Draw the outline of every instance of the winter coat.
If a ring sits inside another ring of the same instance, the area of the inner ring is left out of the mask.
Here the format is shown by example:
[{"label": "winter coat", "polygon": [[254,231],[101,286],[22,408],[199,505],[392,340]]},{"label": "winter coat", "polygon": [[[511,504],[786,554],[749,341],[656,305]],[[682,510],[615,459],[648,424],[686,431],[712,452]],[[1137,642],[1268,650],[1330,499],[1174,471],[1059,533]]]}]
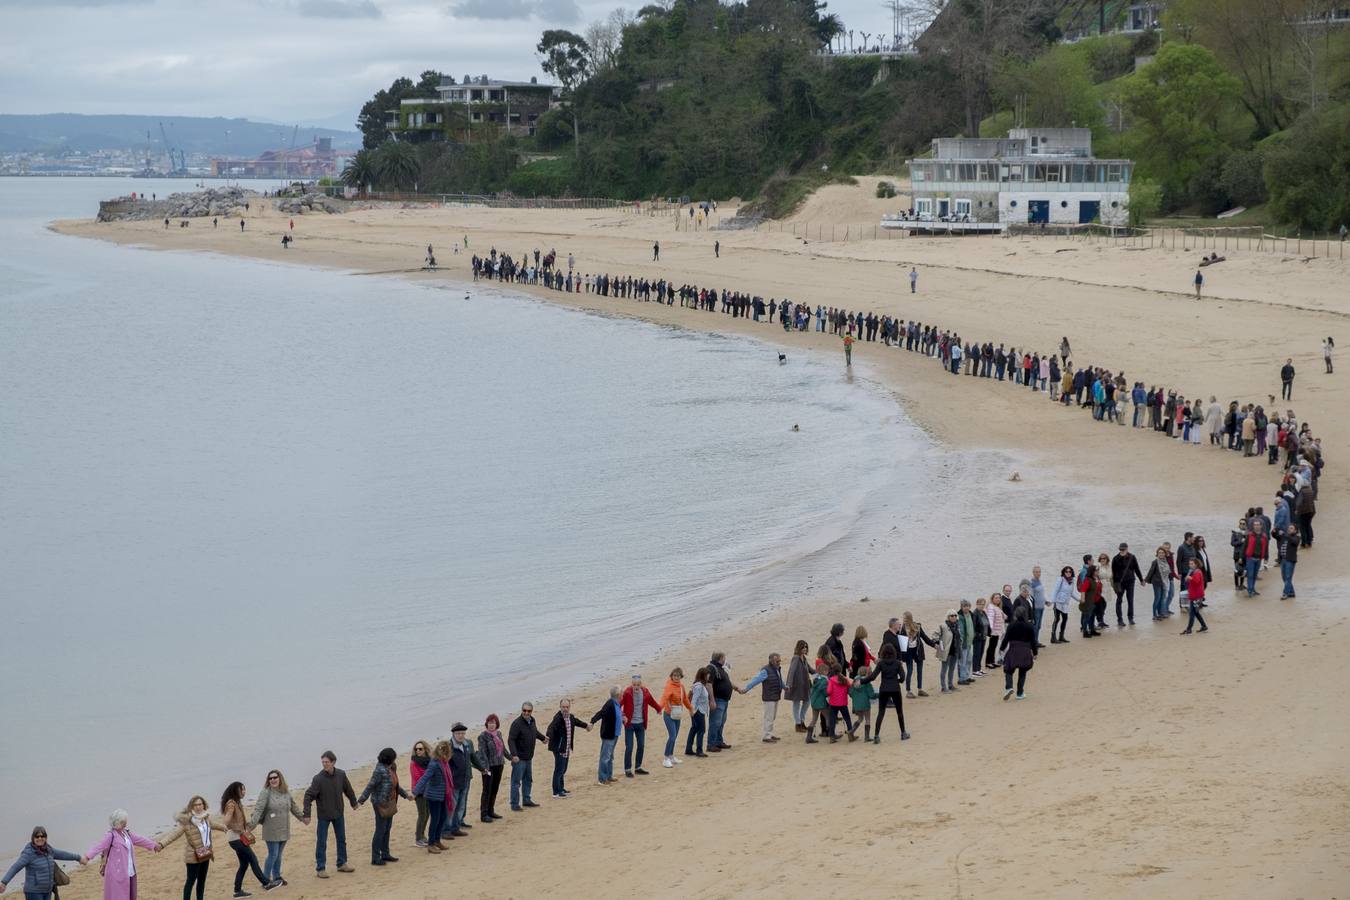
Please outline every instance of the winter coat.
[{"label": "winter coat", "polygon": [[788,670],[784,696],[787,700],[799,702],[810,699],[811,685],[811,672],[808,664],[802,657],[794,655],[790,661]]},{"label": "winter coat", "polygon": [[132,846],[130,852],[134,853],[135,846],[152,851],[157,845],[155,841],[124,829],[120,831],[109,831],[84,854],[89,860],[107,854],[104,876],[103,900],[128,900],[131,896],[131,886],[128,871],[128,851],[123,837],[130,839]]},{"label": "winter coat", "polygon": [[249,823],[249,829],[254,830],[261,821],[262,827],[261,836],[263,841],[282,842],[290,840],[290,815],[297,820],[302,820],[301,810],[295,799],[288,793],[267,787],[261,791],[256,802]]},{"label": "winter coat", "polygon": [[[197,825],[191,821],[191,817],[185,813],[180,813],[175,819],[176,827],[159,841],[162,847],[166,847],[181,837],[186,838],[184,849],[184,861],[189,864],[203,861],[196,856],[196,850],[204,846],[202,835]],[[227,832],[225,826],[207,817],[208,832],[214,831]],[[210,858],[214,858],[214,841],[211,846],[213,852]]]},{"label": "winter coat", "polygon": [[39,853],[31,842],[26,845],[0,881],[8,885],[20,869],[25,869],[25,877],[23,889],[24,893],[46,894],[54,890],[54,871],[57,860],[79,861],[79,854],[48,847],[46,853]]}]

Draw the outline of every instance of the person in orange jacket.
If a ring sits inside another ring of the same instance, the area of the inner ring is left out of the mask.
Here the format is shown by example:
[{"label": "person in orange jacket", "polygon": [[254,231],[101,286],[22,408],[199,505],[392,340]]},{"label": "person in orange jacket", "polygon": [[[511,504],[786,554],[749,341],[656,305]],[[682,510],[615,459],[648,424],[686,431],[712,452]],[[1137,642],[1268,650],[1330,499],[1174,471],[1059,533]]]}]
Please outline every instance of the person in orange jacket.
[{"label": "person in orange jacket", "polygon": [[662,765],[666,768],[672,768],[682,761],[674,755],[683,716],[692,714],[692,709],[689,691],[682,683],[683,675],[682,669],[678,667],[673,669],[663,689],[659,704],[668,735]]}]

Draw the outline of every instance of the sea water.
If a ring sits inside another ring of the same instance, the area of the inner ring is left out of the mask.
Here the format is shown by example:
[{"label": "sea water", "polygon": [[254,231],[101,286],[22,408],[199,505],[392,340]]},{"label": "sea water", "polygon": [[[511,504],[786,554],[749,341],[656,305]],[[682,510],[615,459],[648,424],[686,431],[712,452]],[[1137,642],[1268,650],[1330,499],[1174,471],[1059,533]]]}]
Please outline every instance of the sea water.
[{"label": "sea water", "polygon": [[203,254],[156,252],[54,235],[43,227],[50,219],[92,216],[98,199],[136,191],[190,190],[187,182],[0,178],[0,579],[5,623],[0,656],[0,835],[17,847],[37,821],[75,848],[95,838],[108,811],[124,806],[146,831],[164,822],[195,792],[211,797],[237,778],[256,791],[268,766],[302,785],[328,748],[347,766],[372,759],[380,747],[445,735],[456,718],[472,723],[604,673],[624,672],[658,648],[814,590],[851,587],[868,551],[866,522],[883,507],[891,518],[923,477],[925,440],[884,391],[846,373],[841,360],[791,351],[784,366],[767,344],[559,308],[500,287],[418,283]]}]

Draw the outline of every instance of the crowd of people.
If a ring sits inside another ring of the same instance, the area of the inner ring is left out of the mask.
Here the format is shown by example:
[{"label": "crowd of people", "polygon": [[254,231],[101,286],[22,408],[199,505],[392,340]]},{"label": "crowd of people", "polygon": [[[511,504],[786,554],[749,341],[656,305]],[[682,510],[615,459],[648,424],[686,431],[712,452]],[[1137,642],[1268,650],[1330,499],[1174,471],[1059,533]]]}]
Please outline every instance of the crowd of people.
[{"label": "crowd of people", "polygon": [[[930,630],[910,612],[889,619],[875,646],[865,625],[857,625],[849,648],[844,648],[845,624],[834,624],[813,655],[806,640],[797,640],[785,668],[781,654],[772,652],[744,683],[737,683],[726,653],[714,652],[688,683],[683,669],[673,668],[656,694],[636,672],[624,687],[615,686],[589,719],[573,715],[571,699],[563,699],[542,732],[529,701],[506,728],[490,713],[473,741],[464,723],[454,723],[448,740],[414,742],[402,781],[397,751],[384,747],[360,795],[330,750],[298,800],[277,768],[268,771],[250,811],[243,782],[233,781],[222,792],[216,814],[204,796],[191,796],[168,833],[153,839],[132,832],[124,809],[111,813],[108,831],[83,854],[53,848],[39,826],[0,882],[0,894],[22,869],[26,900],[47,900],[70,880],[56,862],[98,863],[104,880],[104,900],[136,900],[137,847],[157,853],[181,838],[185,871],[183,898],[201,900],[221,840],[234,855],[233,897],[244,898],[249,875],[266,893],[288,885],[281,868],[293,821],[316,826],[315,876],[329,878],[328,837],[333,837],[335,871],[349,874],[345,811],[371,805],[374,819],[369,864],[379,867],[399,862],[391,852],[391,835],[401,799],[414,805],[413,844],[435,855],[470,833],[470,797],[475,771],[479,782],[477,824],[486,827],[504,818],[496,806],[503,781],[507,781],[510,812],[524,814],[538,807],[533,795],[533,762],[539,744],[552,756],[551,795],[557,801],[572,796],[566,782],[580,732],[599,731],[595,773],[601,787],[617,784],[615,758],[622,739],[624,779],[646,777],[646,734],[660,724],[665,733],[660,765],[667,769],[732,750],[725,732],[734,697],[759,690],[761,743],[776,745],[779,706],[789,703],[793,729],[809,744],[860,740],[879,745],[888,708],[893,712],[900,741],[910,740],[903,702],[931,697],[924,687],[924,666],[930,651],[939,665],[939,695],[978,685],[995,667],[1004,671],[1002,700],[1026,700],[1026,681],[1041,650],[1046,611],[1053,613],[1048,644],[1068,644],[1067,626],[1076,608],[1082,638],[1099,638],[1110,628],[1107,589],[1114,595],[1115,627],[1135,626],[1135,588],[1145,583],[1153,590],[1152,621],[1171,619],[1175,599],[1188,615],[1182,636],[1210,630],[1204,616],[1216,567],[1204,536],[1187,532],[1178,546],[1163,541],[1144,566],[1123,541],[1114,555],[1086,553],[1078,566],[1064,565],[1049,583],[1039,567],[983,597],[961,600]],[[1226,411],[1212,398],[1204,412],[1171,390],[1144,387],[1098,366],[1073,367],[1070,341],[1063,337],[1057,355],[966,340],[937,326],[835,309],[641,278],[585,275],[562,274],[551,252],[548,266],[521,265],[495,251],[485,260],[474,259],[474,271],[509,280],[544,278],[551,287],[686,306],[738,316],[779,318],[785,329],[826,331],[853,340],[876,341],[933,357],[954,374],[997,379],[1090,410],[1096,420],[1149,428],[1194,444],[1206,432],[1213,444],[1282,465],[1270,516],[1261,504],[1245,511],[1231,534],[1234,591],[1253,598],[1273,557],[1279,568],[1283,599],[1295,598],[1294,575],[1299,553],[1313,547],[1317,491],[1324,463],[1320,441],[1292,413],[1267,418],[1260,405],[1231,403]]]}]

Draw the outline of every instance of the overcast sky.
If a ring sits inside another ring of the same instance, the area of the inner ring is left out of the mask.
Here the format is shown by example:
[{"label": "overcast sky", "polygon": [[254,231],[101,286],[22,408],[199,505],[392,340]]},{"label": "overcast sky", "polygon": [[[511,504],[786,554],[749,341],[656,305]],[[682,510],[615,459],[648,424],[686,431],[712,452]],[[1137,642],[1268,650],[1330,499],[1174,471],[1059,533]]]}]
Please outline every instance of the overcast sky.
[{"label": "overcast sky", "polygon": [[[466,72],[520,81],[540,73],[533,49],[543,28],[560,27],[579,31],[617,6],[636,9],[643,4],[598,0],[201,0],[0,0],[0,113],[72,112],[246,117],[288,123],[354,128],[355,114],[364,100],[398,76],[435,68],[461,78]],[[831,0],[829,8],[856,30],[878,31],[889,28],[889,15],[878,0]]]}]

